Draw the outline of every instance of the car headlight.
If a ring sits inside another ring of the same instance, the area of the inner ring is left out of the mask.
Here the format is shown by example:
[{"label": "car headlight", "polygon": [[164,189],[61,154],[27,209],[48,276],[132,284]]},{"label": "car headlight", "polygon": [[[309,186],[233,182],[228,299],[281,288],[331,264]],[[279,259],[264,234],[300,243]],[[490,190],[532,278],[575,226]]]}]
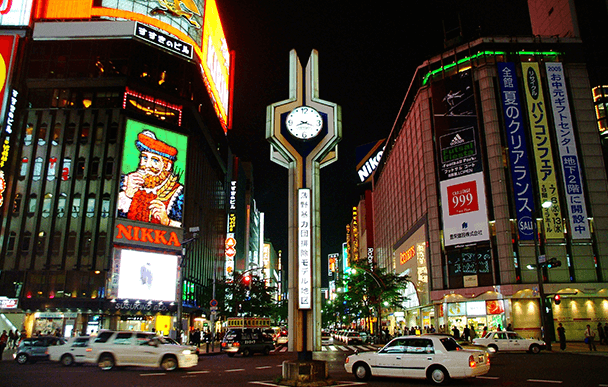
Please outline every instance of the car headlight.
[{"label": "car headlight", "polygon": [[189,355],[193,352],[190,350],[183,350],[182,353],[184,355]]}]

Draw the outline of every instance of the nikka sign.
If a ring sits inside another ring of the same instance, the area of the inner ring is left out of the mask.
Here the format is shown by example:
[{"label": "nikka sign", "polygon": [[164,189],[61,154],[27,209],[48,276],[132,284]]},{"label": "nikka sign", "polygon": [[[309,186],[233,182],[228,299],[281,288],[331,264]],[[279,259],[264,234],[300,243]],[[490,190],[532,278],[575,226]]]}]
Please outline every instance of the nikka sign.
[{"label": "nikka sign", "polygon": [[124,220],[117,220],[115,224],[114,237],[113,241],[117,244],[159,249],[181,251],[181,242],[183,238],[183,233],[181,228],[166,227],[161,225]]}]

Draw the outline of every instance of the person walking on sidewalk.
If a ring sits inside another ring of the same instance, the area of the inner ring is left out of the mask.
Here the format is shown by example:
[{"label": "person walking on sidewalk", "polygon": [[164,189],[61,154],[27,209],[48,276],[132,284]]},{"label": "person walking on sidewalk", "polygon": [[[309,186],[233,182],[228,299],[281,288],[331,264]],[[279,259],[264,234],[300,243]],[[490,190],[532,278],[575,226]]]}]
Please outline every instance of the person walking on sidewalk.
[{"label": "person walking on sidewalk", "polygon": [[589,351],[597,351],[594,341],[595,337],[595,333],[591,328],[589,324],[587,324],[587,327],[585,331],[585,343],[587,343],[589,347]]},{"label": "person walking on sidewalk", "polygon": [[560,348],[562,351],[565,350],[566,346],[566,342],[565,329],[562,324],[563,323],[559,323],[558,326],[557,331],[560,344]]},{"label": "person walking on sidewalk", "polygon": [[601,322],[599,323],[598,323],[597,327],[599,339],[599,344],[608,344],[607,339],[604,332],[604,329]]}]

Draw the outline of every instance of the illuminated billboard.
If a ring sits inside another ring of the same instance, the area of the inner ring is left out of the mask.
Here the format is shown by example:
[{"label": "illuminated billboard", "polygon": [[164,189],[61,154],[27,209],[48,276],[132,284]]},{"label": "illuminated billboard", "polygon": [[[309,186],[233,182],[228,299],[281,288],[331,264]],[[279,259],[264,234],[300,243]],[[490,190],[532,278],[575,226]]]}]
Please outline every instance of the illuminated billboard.
[{"label": "illuminated billboard", "polygon": [[120,191],[118,197],[118,217],[136,221],[158,224],[171,227],[182,227],[182,222],[184,203],[184,187],[187,150],[187,137],[149,124],[127,119],[125,133],[125,138],[121,168]]},{"label": "illuminated billboard", "polygon": [[15,89],[9,90],[10,79],[18,41],[17,35],[2,35],[0,38],[0,112],[4,113],[6,111],[1,140],[2,142],[2,150],[0,158],[0,208],[4,202],[4,192],[6,188],[5,169],[5,163],[9,160],[12,130],[12,126],[14,122],[18,93]]},{"label": "illuminated billboard", "polygon": [[5,26],[28,26],[30,22],[33,0],[0,0],[0,25]]},{"label": "illuminated billboard", "polygon": [[178,256],[174,255],[122,249],[120,255],[117,274],[118,278],[118,283],[117,296],[121,299],[153,300],[158,301],[174,301],[176,294],[177,268]]},{"label": "illuminated billboard", "polygon": [[232,87],[231,82],[231,54],[228,48],[223,29],[216,4],[214,0],[208,0],[206,4],[204,22],[202,45],[202,52],[201,65],[206,86],[211,98],[216,112],[225,131],[231,127],[230,119],[231,91]]}]

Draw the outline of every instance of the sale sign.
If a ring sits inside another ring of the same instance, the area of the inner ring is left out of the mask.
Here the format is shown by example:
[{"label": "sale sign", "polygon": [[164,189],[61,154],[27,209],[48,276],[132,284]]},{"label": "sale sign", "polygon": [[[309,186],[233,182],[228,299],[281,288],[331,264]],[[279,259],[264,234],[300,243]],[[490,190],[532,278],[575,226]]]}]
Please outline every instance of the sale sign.
[{"label": "sale sign", "polygon": [[476,183],[474,180],[465,183],[453,185],[449,187],[447,192],[449,201],[448,203],[450,216],[460,214],[461,214],[479,210]]},{"label": "sale sign", "polygon": [[443,204],[442,208],[444,224],[444,242],[446,246],[455,245],[480,241],[484,241],[489,239],[489,231],[486,210],[486,205],[483,176],[483,172],[480,172],[440,182],[441,198]]}]

